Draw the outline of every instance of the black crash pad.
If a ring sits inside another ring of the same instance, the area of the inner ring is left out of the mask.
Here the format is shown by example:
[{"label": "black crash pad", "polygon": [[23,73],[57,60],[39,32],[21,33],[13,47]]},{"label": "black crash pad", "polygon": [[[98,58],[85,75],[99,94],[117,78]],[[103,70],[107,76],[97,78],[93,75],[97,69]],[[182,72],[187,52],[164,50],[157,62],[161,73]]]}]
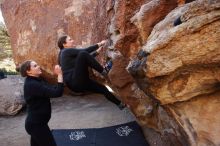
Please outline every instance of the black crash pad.
[{"label": "black crash pad", "polygon": [[81,129],[58,129],[52,130],[57,146],[149,146],[143,134],[139,125],[138,125],[135,121],[123,124],[114,126],[101,128]]}]

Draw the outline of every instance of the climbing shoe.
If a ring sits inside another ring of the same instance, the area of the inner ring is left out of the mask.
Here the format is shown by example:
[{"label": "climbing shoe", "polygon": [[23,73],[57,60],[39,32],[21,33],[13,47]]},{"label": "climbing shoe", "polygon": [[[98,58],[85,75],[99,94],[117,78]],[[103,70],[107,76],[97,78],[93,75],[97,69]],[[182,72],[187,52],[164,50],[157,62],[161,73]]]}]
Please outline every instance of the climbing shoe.
[{"label": "climbing shoe", "polygon": [[103,72],[101,74],[105,77],[107,77],[108,74],[111,69],[113,64],[112,61],[113,60],[109,60],[104,66]]},{"label": "climbing shoe", "polygon": [[121,102],[118,106],[119,109],[122,110],[127,107],[126,104],[125,104]]},{"label": "climbing shoe", "polygon": [[113,65],[113,64],[112,60],[109,60],[104,67],[104,69],[106,70],[107,74],[111,69]]}]

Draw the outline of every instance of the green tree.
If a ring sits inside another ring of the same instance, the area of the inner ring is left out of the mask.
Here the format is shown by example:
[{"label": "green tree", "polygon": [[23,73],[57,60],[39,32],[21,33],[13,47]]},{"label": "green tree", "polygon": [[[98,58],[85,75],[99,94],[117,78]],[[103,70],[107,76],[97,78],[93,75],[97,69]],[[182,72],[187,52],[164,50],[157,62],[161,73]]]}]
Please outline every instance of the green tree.
[{"label": "green tree", "polygon": [[8,75],[11,74],[18,74],[15,71],[15,66],[12,56],[12,51],[10,43],[10,37],[8,33],[7,29],[4,23],[0,22],[0,71],[6,72],[4,73]]},{"label": "green tree", "polygon": [[4,23],[0,22],[0,60],[4,60],[2,59],[9,57],[11,58],[12,56],[12,52],[10,42],[10,37],[8,33],[7,29]]}]

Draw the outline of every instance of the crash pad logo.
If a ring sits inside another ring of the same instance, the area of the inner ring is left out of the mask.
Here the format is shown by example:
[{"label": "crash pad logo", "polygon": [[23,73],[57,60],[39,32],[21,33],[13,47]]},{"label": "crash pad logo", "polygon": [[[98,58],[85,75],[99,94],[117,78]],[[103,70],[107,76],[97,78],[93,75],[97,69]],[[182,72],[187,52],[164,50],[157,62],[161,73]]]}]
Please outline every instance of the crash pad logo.
[{"label": "crash pad logo", "polygon": [[69,134],[70,140],[72,140],[77,141],[86,137],[85,133],[83,132],[85,131],[74,131],[76,132],[71,132],[70,136]]},{"label": "crash pad logo", "polygon": [[116,133],[120,136],[127,136],[133,131],[130,127],[129,129],[129,126],[124,126],[120,127],[116,129]]}]

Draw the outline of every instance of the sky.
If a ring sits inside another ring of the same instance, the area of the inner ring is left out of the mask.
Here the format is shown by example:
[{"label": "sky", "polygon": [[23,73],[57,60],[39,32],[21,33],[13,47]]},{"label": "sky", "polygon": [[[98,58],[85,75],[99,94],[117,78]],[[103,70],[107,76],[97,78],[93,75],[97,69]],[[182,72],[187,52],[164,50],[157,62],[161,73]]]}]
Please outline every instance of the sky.
[{"label": "sky", "polygon": [[1,9],[0,10],[0,22],[3,22],[4,24],[4,18],[3,20]]}]

